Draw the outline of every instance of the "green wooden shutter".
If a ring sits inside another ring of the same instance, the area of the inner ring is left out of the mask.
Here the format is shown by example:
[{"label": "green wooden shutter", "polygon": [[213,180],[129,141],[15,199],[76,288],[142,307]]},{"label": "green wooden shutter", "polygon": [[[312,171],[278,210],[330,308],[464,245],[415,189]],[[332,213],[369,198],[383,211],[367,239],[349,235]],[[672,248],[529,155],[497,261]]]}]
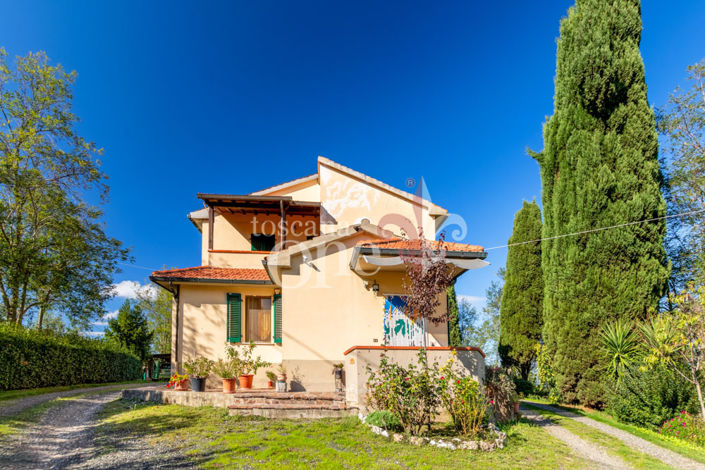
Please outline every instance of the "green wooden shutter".
[{"label": "green wooden shutter", "polygon": [[241,342],[241,295],[238,293],[229,293],[227,296],[227,341],[233,343],[237,343]]},{"label": "green wooden shutter", "polygon": [[279,293],[273,296],[274,304],[274,343],[281,344],[282,342],[282,297]]}]

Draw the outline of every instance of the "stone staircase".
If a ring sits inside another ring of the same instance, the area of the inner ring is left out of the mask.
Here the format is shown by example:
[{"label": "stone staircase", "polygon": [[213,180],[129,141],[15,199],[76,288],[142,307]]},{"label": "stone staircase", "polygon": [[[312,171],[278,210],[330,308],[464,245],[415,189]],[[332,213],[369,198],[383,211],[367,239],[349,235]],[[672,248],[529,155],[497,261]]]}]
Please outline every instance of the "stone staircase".
[{"label": "stone staircase", "polygon": [[309,392],[280,392],[264,391],[257,391],[238,392],[230,396],[230,402],[228,409],[230,415],[257,416],[279,419],[304,419],[333,418],[357,414],[357,408],[347,407],[343,393]]}]

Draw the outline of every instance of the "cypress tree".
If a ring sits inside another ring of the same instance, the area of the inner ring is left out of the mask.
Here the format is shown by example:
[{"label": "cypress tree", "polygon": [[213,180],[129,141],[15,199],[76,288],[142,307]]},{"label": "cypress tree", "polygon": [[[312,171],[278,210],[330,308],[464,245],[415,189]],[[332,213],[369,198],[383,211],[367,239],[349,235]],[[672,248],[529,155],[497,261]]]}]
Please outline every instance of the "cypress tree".
[{"label": "cypress tree", "polygon": [[[536,346],[541,338],[542,316],[543,283],[541,261],[541,243],[538,242],[509,246],[506,265],[505,283],[502,296],[500,312],[500,326],[499,355],[504,366],[518,366],[523,379],[527,381],[536,353]],[[513,232],[508,244],[521,243],[540,239],[542,228],[540,209],[535,201],[530,203],[524,201],[522,207],[515,215]]]},{"label": "cypress tree", "polygon": [[454,347],[458,347],[463,345],[460,326],[459,309],[454,285],[447,287],[447,292],[448,326],[449,346]]},{"label": "cypress tree", "polygon": [[[561,22],[557,51],[554,113],[544,127],[544,150],[535,156],[540,164],[543,192],[544,238],[665,216],[666,208],[662,195],[654,115],[648,103],[643,63],[639,50],[641,31],[640,1],[636,0],[578,0]],[[542,247],[544,282],[544,317],[543,338],[556,375],[556,384],[564,400],[595,406],[605,402],[600,369],[599,331],[604,323],[619,318],[643,318],[663,294],[668,272],[664,248],[665,222],[659,221],[546,240]]]}]

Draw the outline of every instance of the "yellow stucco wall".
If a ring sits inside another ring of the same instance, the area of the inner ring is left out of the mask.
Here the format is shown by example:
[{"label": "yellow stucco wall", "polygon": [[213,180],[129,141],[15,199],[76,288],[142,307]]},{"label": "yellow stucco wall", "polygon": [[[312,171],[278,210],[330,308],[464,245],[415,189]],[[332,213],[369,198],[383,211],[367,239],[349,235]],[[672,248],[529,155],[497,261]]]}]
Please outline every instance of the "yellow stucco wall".
[{"label": "yellow stucco wall", "polygon": [[[402,273],[379,273],[370,279],[378,282],[380,289],[378,294],[365,288],[365,280],[349,269],[349,261],[356,243],[368,236],[361,234],[340,242],[336,247],[329,247],[328,253],[311,253],[311,261],[305,264],[301,256],[293,256],[291,268],[282,271],[283,339],[283,355],[285,364],[291,371],[290,377],[309,390],[332,391],[334,386],[334,379],[331,373],[333,364],[343,362],[345,350],[354,345],[383,345],[384,294],[402,294]],[[428,325],[428,346],[447,346],[447,324]],[[445,310],[445,294],[438,310]]]},{"label": "yellow stucco wall", "polygon": [[418,235],[418,227],[422,226],[426,238],[434,238],[436,226],[434,218],[430,216],[427,209],[421,209],[421,205],[405,200],[390,192],[331,167],[321,164],[319,169],[320,177],[322,213],[321,218],[321,233],[330,233],[349,225],[360,222],[364,218],[369,219],[371,223],[398,234],[404,229],[407,235],[415,239]]},{"label": "yellow stucco wall", "polygon": [[320,202],[320,188],[317,182],[313,181],[314,182],[308,182],[287,188],[267,193],[267,195],[276,196],[291,196],[293,200],[298,201]]},{"label": "yellow stucco wall", "polygon": [[[180,308],[178,320],[181,344],[176,356],[172,358],[173,366],[180,369],[186,360],[199,356],[204,356],[214,360],[225,357],[225,352],[227,329],[227,308],[226,301],[228,293],[241,293],[242,299],[243,341],[247,341],[246,332],[246,296],[260,296],[271,297],[274,293],[273,286],[182,284],[180,288],[179,297]],[[273,344],[258,344],[255,352],[267,361],[277,364],[282,362],[282,346]],[[267,379],[262,369],[255,378],[255,387],[265,387]],[[174,306],[172,317],[172,333],[176,331],[177,318]],[[176,349],[175,340],[177,335],[172,334],[172,354]]]}]

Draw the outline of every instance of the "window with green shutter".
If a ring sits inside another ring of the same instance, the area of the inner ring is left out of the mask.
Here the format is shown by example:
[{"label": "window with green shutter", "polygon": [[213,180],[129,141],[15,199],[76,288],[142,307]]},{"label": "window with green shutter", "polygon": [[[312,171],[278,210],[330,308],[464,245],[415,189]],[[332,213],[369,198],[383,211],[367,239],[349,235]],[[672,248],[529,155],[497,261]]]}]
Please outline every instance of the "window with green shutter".
[{"label": "window with green shutter", "polygon": [[251,251],[272,251],[275,245],[275,235],[255,234],[251,234]]},{"label": "window with green shutter", "polygon": [[227,341],[233,343],[237,343],[241,342],[241,294],[237,293],[229,293],[227,296]]},{"label": "window with green shutter", "polygon": [[282,297],[279,293],[273,296],[274,306],[274,343],[281,344],[282,342]]}]

